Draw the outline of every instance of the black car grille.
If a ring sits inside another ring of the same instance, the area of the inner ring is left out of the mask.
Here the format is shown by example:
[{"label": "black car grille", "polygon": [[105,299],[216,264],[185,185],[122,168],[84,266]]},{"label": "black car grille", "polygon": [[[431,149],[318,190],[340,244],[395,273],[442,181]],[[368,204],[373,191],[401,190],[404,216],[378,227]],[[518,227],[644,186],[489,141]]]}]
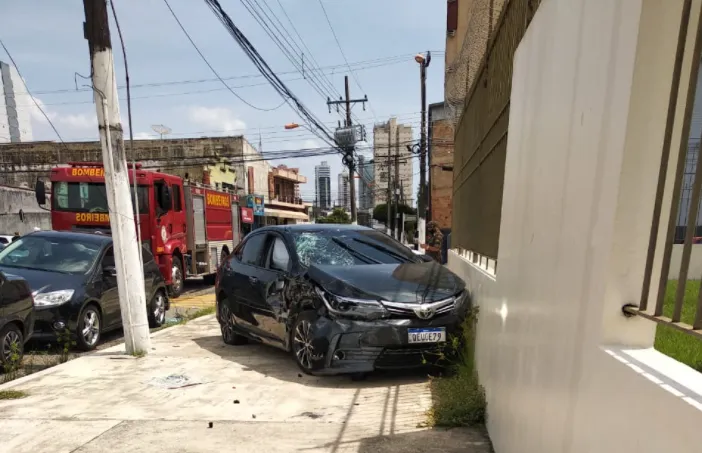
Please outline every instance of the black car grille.
[{"label": "black car grille", "polygon": [[375,362],[375,368],[382,369],[387,369],[417,367],[434,364],[440,361],[445,347],[444,345],[409,345],[397,348],[385,348]]},{"label": "black car grille", "polygon": [[[455,308],[457,300],[463,295],[459,294],[458,296],[454,296],[437,302],[421,304],[411,304],[383,301],[383,304],[389,313],[394,317],[417,319],[430,319],[437,316],[451,312]],[[432,315],[428,317],[419,317],[414,310],[420,307],[432,308]]]}]

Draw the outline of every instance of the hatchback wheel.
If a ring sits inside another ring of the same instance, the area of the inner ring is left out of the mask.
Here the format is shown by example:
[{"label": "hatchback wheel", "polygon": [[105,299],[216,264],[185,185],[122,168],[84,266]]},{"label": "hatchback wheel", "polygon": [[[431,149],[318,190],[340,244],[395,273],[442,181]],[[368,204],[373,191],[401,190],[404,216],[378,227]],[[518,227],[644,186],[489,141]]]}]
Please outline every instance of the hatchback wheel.
[{"label": "hatchback wheel", "polygon": [[247,338],[237,333],[232,319],[232,314],[228,306],[224,302],[220,301],[219,304],[220,309],[219,314],[220,326],[223,340],[225,344],[234,345],[242,345],[248,342]]},{"label": "hatchback wheel", "polygon": [[150,304],[149,309],[149,323],[152,328],[160,327],[165,324],[166,314],[166,296],[163,291],[159,290],[154,296]]},{"label": "hatchback wheel", "polygon": [[79,348],[85,351],[89,351],[95,349],[100,339],[101,333],[101,316],[98,308],[94,305],[87,305],[82,311],[79,317],[77,328],[77,343]]},{"label": "hatchback wheel", "polygon": [[4,370],[12,369],[18,367],[22,360],[24,349],[24,344],[22,331],[14,324],[8,324],[0,330],[0,364]]},{"label": "hatchback wheel", "polygon": [[307,374],[313,374],[314,370],[319,369],[319,362],[324,360],[325,351],[315,345],[316,342],[313,336],[313,324],[318,317],[315,311],[307,311],[299,314],[294,323],[291,335],[291,349],[295,360],[301,370]]}]

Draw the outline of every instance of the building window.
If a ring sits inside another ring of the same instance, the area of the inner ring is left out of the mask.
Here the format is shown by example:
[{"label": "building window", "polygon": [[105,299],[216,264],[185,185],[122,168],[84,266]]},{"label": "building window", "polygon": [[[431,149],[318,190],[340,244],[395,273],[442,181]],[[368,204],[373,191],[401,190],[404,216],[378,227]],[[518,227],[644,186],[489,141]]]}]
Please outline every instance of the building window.
[{"label": "building window", "polygon": [[450,36],[454,35],[458,25],[458,0],[448,0],[447,5],[447,32]]}]

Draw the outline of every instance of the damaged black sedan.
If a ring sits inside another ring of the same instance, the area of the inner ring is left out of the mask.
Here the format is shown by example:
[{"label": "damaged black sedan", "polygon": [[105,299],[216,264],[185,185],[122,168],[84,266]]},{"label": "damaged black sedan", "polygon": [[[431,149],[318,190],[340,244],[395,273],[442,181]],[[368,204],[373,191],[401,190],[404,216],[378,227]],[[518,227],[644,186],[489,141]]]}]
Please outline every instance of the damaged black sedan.
[{"label": "damaged black sedan", "polygon": [[290,352],[301,369],[308,374],[366,373],[378,369],[412,368],[426,365],[443,356],[448,340],[460,333],[461,325],[470,308],[470,302],[462,280],[439,263],[426,261],[386,234],[372,229],[353,225],[290,225],[257,229],[249,235],[221,265],[216,282],[217,316],[225,344],[237,345],[253,340],[276,346]]}]

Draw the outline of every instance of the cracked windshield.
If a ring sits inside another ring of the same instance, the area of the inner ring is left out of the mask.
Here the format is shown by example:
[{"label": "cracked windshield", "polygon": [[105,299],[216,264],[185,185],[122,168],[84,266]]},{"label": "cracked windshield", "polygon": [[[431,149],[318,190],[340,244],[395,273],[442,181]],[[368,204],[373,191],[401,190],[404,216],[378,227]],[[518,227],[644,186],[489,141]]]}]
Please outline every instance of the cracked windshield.
[{"label": "cracked windshield", "polygon": [[702,413],[702,0],[0,0],[0,453],[307,452],[354,453],[701,453]]}]

